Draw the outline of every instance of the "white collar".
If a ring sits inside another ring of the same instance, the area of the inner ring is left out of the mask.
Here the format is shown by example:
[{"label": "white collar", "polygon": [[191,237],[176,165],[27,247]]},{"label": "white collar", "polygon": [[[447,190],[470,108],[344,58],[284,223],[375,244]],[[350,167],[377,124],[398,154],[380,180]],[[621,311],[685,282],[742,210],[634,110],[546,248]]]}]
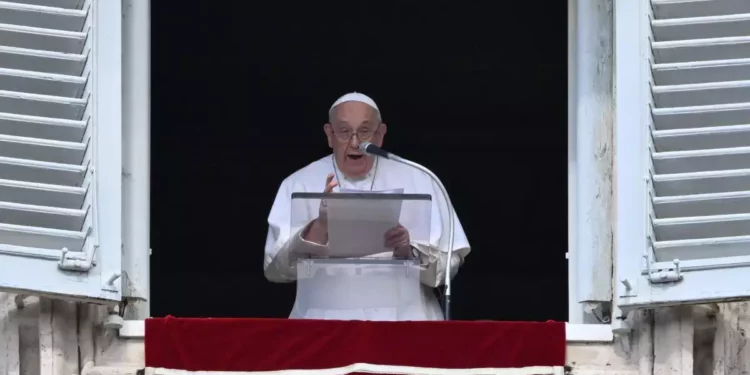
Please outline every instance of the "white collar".
[{"label": "white collar", "polygon": [[359,177],[349,177],[344,174],[338,166],[337,162],[334,155],[332,154],[331,158],[334,170],[337,178],[341,177],[346,181],[354,184],[358,183],[367,182],[373,179],[379,162],[377,158],[366,175]]}]

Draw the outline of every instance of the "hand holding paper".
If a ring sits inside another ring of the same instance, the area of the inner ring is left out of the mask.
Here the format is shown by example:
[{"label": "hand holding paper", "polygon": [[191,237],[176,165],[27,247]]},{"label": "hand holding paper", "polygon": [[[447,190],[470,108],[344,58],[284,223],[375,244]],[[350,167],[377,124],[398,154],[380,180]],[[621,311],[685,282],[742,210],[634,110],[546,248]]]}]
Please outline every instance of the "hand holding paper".
[{"label": "hand holding paper", "polygon": [[408,258],[412,255],[411,252],[410,238],[408,230],[400,224],[398,226],[387,231],[385,235],[385,247],[394,249],[394,257],[401,258]]},{"label": "hand holding paper", "polygon": [[[390,246],[385,239],[386,233],[395,228],[399,227],[402,199],[358,199],[354,196],[346,199],[331,199],[327,204],[329,249],[332,257],[364,257],[392,251],[395,246]],[[340,193],[368,194],[401,194],[404,189],[396,189],[385,192],[376,192],[341,189]],[[395,232],[393,242],[395,244],[400,244],[406,239],[408,244],[408,233],[403,229]]]}]

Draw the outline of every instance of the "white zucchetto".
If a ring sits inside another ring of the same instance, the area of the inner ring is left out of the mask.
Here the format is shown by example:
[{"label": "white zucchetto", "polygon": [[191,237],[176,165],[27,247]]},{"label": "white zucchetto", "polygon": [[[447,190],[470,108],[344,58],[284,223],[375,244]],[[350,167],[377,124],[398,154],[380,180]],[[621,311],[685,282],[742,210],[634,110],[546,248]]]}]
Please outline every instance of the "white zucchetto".
[{"label": "white zucchetto", "polygon": [[345,102],[352,102],[350,101],[360,102],[366,104],[379,111],[377,106],[373,99],[372,99],[366,95],[357,92],[353,92],[344,95],[337,99],[329,109],[329,114],[336,106]]}]

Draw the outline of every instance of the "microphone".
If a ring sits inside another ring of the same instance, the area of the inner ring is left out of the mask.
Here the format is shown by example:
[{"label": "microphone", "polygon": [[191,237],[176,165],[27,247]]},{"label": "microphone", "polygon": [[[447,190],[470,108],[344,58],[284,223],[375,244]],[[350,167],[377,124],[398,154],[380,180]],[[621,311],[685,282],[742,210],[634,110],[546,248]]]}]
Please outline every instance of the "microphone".
[{"label": "microphone", "polygon": [[451,262],[454,244],[455,227],[455,213],[450,198],[444,185],[436,175],[426,167],[388,152],[377,146],[369,142],[361,142],[358,149],[362,152],[368,155],[381,157],[387,159],[415,168],[427,174],[438,186],[446,202],[448,215],[448,243],[447,258],[445,268],[445,278],[444,283],[445,287],[444,302],[444,316],[446,320],[450,320],[451,279]]},{"label": "microphone", "polygon": [[359,151],[367,154],[380,157],[387,159],[392,159],[393,154],[387,152],[381,148],[369,142],[362,142],[359,146]]}]

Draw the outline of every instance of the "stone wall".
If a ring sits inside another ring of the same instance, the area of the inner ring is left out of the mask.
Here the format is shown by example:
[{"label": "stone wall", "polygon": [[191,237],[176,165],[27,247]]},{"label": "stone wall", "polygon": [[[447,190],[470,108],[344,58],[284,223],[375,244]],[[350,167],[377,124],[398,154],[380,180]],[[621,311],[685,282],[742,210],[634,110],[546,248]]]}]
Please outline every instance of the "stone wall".
[{"label": "stone wall", "polygon": [[[610,344],[568,343],[567,362],[571,374],[590,375],[598,374],[619,375],[666,375],[687,374],[745,375],[750,372],[750,350],[747,345],[750,326],[750,302],[739,302],[695,307],[688,306],[663,308],[654,311],[637,311],[630,318],[633,329],[629,335],[618,337]],[[0,375],[133,375],[144,366],[144,346],[142,339],[120,339],[117,331],[102,328],[107,312],[105,307],[28,297],[21,301],[12,294],[0,293]]]}]

